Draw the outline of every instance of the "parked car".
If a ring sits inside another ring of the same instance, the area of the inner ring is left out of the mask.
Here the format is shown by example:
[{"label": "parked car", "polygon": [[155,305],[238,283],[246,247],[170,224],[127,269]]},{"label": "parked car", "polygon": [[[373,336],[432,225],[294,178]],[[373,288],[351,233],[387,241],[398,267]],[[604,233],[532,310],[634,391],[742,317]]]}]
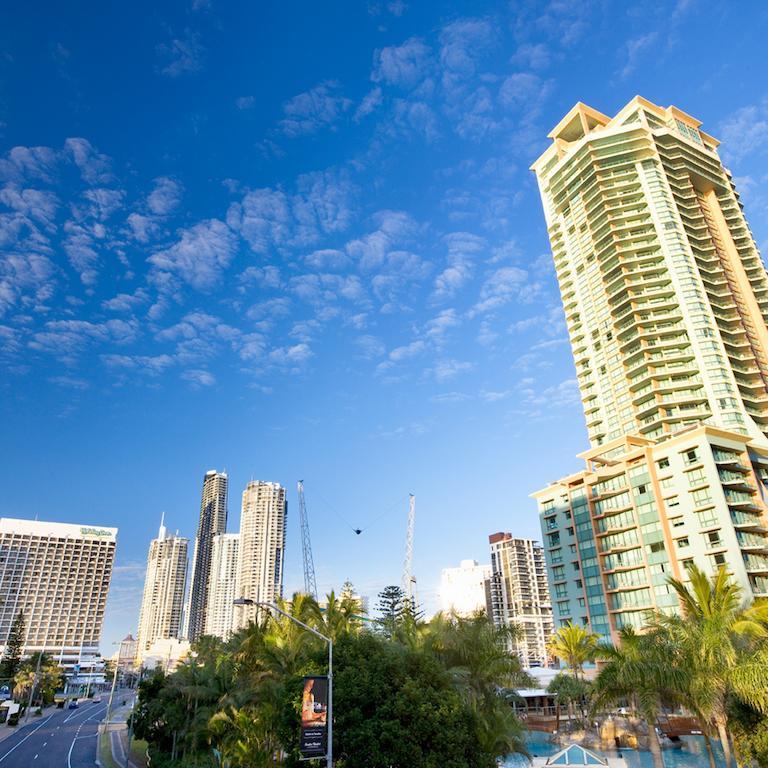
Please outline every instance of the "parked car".
[{"label": "parked car", "polygon": [[68,709],[74,709],[78,708],[78,704],[77,700],[73,699],[71,700],[70,700],[68,705]]}]

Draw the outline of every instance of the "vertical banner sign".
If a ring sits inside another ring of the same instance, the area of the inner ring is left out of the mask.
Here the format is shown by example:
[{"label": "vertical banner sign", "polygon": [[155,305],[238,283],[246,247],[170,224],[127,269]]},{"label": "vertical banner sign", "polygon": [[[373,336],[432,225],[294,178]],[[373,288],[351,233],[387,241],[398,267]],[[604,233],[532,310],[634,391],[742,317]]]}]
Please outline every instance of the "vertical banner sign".
[{"label": "vertical banner sign", "polygon": [[304,684],[302,698],[300,750],[302,759],[325,757],[327,753],[328,682],[327,676],[304,677]]}]

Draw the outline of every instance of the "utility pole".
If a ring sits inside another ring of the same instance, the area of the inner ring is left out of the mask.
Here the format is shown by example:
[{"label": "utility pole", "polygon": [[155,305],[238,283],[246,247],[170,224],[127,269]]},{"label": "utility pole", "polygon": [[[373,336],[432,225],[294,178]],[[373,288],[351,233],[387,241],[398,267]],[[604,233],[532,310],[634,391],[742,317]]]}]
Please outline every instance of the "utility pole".
[{"label": "utility pole", "polygon": [[303,480],[299,480],[297,485],[299,504],[300,527],[301,531],[305,593],[317,598],[317,589],[316,580],[307,514],[305,500]]}]

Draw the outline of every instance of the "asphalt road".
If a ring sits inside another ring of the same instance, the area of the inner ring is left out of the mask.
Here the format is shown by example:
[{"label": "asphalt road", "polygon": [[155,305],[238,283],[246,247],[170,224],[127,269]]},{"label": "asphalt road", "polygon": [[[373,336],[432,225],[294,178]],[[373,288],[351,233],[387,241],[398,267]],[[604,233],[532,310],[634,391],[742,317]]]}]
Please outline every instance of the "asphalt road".
[{"label": "asphalt road", "polygon": [[27,725],[18,728],[14,734],[0,741],[0,768],[94,768],[96,755],[96,737],[98,722],[104,718],[106,710],[106,701],[99,703],[88,702],[73,710],[47,709],[42,717],[32,717]]}]

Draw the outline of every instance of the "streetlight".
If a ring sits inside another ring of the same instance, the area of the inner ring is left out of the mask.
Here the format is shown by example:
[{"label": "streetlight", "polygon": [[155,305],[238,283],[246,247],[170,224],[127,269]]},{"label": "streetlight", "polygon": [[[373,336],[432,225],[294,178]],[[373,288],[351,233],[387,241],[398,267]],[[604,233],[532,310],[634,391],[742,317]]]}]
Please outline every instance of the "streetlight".
[{"label": "streetlight", "polygon": [[[111,689],[106,712],[105,722],[108,727],[110,721],[110,717],[117,680],[117,677],[119,669],[122,650],[125,640],[119,642],[119,647],[116,661]],[[118,644],[117,642],[112,642],[113,645]]]},{"label": "streetlight", "polygon": [[257,601],[247,598],[238,598],[233,601],[234,606],[258,606],[266,608],[279,614],[305,629],[328,644],[328,717],[327,758],[327,768],[333,768],[333,644],[333,640],[281,609],[275,604],[261,601]]}]

